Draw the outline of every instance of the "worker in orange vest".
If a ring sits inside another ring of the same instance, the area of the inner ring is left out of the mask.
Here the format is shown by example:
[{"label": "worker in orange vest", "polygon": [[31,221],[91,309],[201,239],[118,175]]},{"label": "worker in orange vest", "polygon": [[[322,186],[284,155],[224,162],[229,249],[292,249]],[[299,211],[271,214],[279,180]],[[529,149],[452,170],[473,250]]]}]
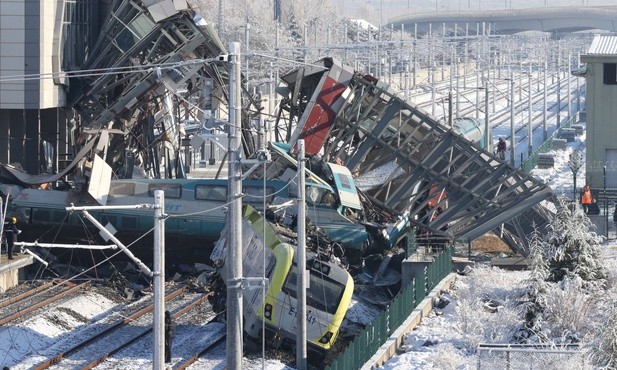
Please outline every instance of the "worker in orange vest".
[{"label": "worker in orange vest", "polygon": [[591,192],[589,185],[585,185],[585,186],[581,191],[581,202],[583,206],[584,213],[587,214],[589,209],[589,205],[591,204],[593,200]]}]

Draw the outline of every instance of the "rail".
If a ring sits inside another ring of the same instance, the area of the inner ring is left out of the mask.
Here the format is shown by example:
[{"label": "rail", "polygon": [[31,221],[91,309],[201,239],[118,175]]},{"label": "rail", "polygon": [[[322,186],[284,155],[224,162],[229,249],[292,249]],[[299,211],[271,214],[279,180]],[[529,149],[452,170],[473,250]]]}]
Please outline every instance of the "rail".
[{"label": "rail", "polygon": [[451,246],[437,256],[433,263],[424,270],[423,277],[413,280],[412,284],[402,291],[385,310],[380,313],[375,320],[353,339],[344,351],[339,354],[326,369],[332,370],[360,369],[390,336],[409,316],[416,307],[438,283],[452,271],[452,257],[454,250]]},{"label": "rail", "polygon": [[[131,345],[152,332],[152,328],[151,327],[138,334],[133,336],[129,339],[124,341],[115,348],[87,364],[88,365],[83,366],[82,370],[89,370],[94,368],[105,361],[112,356],[117,353]],[[175,320],[179,317],[207,300],[209,294],[204,294],[203,296],[186,305],[182,308],[172,314],[172,318]]]},{"label": "rail", "polygon": [[6,299],[0,302],[0,308],[15,304],[16,303],[25,300],[25,299],[37,294],[50,288],[54,286],[58,282],[54,281],[51,281],[44,284],[27,291],[17,296]]},{"label": "rail", "polygon": [[15,320],[33,312],[68,295],[72,294],[81,289],[89,285],[89,282],[86,282],[79,285],[75,285],[68,289],[47,299],[38,302],[22,310],[13,313],[1,318],[0,321],[0,325],[3,325],[7,323]]},{"label": "rail", "polygon": [[[108,328],[85,340],[78,343],[69,349],[51,358],[35,367],[34,370],[41,370],[46,369],[59,362],[67,358],[72,354],[81,350],[92,343],[97,341],[103,337],[120,328],[127,325],[138,318],[153,310],[154,305],[152,304],[137,311],[125,318],[117,322]],[[175,298],[186,292],[186,288],[182,287],[166,295],[165,301]]]}]

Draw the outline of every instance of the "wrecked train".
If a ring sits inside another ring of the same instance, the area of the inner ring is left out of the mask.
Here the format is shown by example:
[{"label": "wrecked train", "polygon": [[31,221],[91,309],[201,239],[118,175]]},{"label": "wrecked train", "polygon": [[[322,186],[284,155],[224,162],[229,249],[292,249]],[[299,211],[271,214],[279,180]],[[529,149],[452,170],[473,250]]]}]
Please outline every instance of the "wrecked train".
[{"label": "wrecked train", "polygon": [[[254,208],[249,205],[244,205],[242,214],[243,280],[266,278],[264,291],[261,284],[254,284],[253,289],[247,289],[243,295],[244,330],[251,338],[260,338],[263,334],[261,324],[265,323],[266,336],[267,340],[295,341],[297,330],[297,302],[296,298],[297,266],[295,255],[296,247],[295,239],[278,231]],[[307,253],[307,268],[309,275],[307,294],[307,338],[309,350],[319,355],[330,349],[336,340],[350,304],[354,288],[354,281],[350,274],[327,255],[311,251]],[[215,263],[219,276],[218,292],[215,296],[213,306],[223,312],[225,305],[225,287],[222,277],[227,276],[226,263],[227,233],[223,231],[221,239],[217,243],[211,258]]]}]

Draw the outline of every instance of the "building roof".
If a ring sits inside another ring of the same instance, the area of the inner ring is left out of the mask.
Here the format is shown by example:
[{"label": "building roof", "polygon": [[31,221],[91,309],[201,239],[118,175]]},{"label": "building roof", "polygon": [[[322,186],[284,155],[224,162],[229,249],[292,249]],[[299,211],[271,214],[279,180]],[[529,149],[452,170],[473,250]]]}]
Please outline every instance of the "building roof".
[{"label": "building roof", "polygon": [[617,56],[617,36],[613,36],[595,35],[591,44],[587,52],[587,55],[612,55]]}]

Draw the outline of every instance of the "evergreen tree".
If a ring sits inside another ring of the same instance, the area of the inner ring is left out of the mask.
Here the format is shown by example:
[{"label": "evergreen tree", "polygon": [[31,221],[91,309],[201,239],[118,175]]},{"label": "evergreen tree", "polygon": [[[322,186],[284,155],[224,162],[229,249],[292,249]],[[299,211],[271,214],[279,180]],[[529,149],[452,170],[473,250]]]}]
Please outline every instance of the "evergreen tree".
[{"label": "evergreen tree", "polygon": [[572,210],[565,205],[563,201],[559,201],[560,209],[548,226],[547,246],[549,270],[548,281],[558,282],[571,275],[577,275],[588,285],[601,283],[606,276],[606,272],[601,262],[599,247],[602,239],[592,231],[593,225],[584,213],[578,209]]},{"label": "evergreen tree", "polygon": [[546,302],[546,296],[550,288],[550,283],[547,282],[549,271],[544,252],[544,243],[541,235],[534,224],[532,233],[529,239],[529,255],[530,263],[529,267],[530,273],[528,278],[523,281],[523,285],[518,294],[517,303],[523,317],[524,323],[515,335],[516,340],[520,342],[527,342],[531,337],[536,336],[540,332],[542,315]]}]

